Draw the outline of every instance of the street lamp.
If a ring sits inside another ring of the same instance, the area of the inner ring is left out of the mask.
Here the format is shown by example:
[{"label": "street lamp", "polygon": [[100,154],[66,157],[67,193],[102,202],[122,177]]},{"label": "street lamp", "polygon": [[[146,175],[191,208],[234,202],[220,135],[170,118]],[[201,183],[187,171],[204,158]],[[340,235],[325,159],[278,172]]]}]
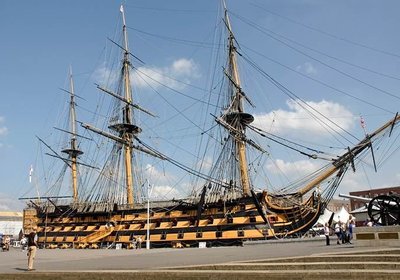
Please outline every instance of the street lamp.
[{"label": "street lamp", "polygon": [[146,244],[146,249],[149,250],[150,248],[150,197],[152,192],[152,188],[150,188],[150,185],[148,179],[147,181],[147,227]]}]

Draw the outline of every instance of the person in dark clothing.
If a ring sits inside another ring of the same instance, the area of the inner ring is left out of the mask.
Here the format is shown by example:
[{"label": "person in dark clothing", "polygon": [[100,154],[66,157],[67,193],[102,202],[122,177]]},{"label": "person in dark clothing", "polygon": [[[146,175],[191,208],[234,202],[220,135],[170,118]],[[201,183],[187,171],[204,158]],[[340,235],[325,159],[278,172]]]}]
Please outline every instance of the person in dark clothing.
[{"label": "person in dark clothing", "polygon": [[37,242],[37,238],[36,229],[33,229],[32,232],[29,233],[28,238],[28,254],[27,252],[28,260],[28,271],[30,271],[34,270],[33,267],[33,262],[36,255],[36,251],[38,246]]}]

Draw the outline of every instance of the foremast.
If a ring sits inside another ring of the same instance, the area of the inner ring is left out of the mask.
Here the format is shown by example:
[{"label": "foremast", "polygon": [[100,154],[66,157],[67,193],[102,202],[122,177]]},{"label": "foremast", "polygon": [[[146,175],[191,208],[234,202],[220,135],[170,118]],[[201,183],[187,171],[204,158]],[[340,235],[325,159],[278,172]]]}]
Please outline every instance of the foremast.
[{"label": "foremast", "polygon": [[246,154],[245,126],[254,120],[253,116],[244,112],[243,105],[243,99],[244,95],[241,89],[241,86],[237,63],[237,50],[234,42],[235,38],[231,26],[225,2],[224,0],[224,17],[226,26],[229,34],[228,41],[228,73],[226,73],[232,85],[230,88],[232,92],[230,103],[226,111],[220,119],[219,123],[229,130],[229,132],[233,138],[235,149],[235,154],[237,158],[240,174],[240,178],[243,195],[250,195],[250,182],[249,178]]},{"label": "foremast", "polygon": [[76,116],[75,105],[76,105],[75,100],[74,86],[72,73],[72,69],[70,67],[70,72],[69,76],[70,82],[70,104],[69,108],[70,122],[69,126],[70,126],[71,137],[70,142],[70,148],[62,150],[62,152],[68,154],[70,162],[71,170],[71,179],[72,183],[73,199],[74,203],[78,203],[78,178],[77,174],[78,172],[77,165],[77,161],[78,157],[84,153],[78,149],[77,142]]}]

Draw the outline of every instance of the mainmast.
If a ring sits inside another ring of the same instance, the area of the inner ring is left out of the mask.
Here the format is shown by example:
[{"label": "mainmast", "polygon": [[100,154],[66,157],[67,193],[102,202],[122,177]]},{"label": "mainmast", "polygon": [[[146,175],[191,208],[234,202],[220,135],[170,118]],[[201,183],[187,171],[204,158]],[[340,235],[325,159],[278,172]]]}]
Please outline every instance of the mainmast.
[{"label": "mainmast", "polygon": [[225,23],[229,33],[228,44],[228,72],[227,74],[229,79],[232,84],[232,91],[231,102],[227,111],[222,118],[229,126],[233,128],[230,132],[234,140],[236,150],[235,152],[238,160],[240,172],[240,177],[242,189],[244,195],[250,195],[250,184],[247,166],[245,134],[245,126],[253,121],[255,117],[243,111],[243,93],[241,89],[240,80],[237,64],[237,56],[236,47],[234,43],[235,38],[232,31],[230,22],[225,3],[224,0],[225,19]]},{"label": "mainmast", "polygon": [[141,111],[151,116],[155,116],[154,114],[138,105],[133,103],[131,83],[130,82],[130,71],[131,63],[129,59],[130,57],[130,52],[128,46],[127,30],[124,9],[121,4],[120,11],[122,15],[123,33],[123,46],[120,47],[123,49],[123,57],[121,71],[122,78],[121,76],[122,85],[117,88],[122,92],[114,92],[107,88],[97,85],[97,88],[103,92],[119,100],[118,111],[122,114],[112,118],[112,124],[107,127],[117,132],[117,134],[105,132],[88,124],[82,123],[83,127],[110,139],[121,145],[122,151],[124,175],[123,181],[124,180],[126,192],[126,202],[130,207],[134,207],[134,185],[132,160],[133,158],[133,150],[135,150],[163,159],[163,157],[156,153],[146,148],[139,145],[135,145],[134,142],[139,140],[137,135],[143,130],[134,123],[133,108]]},{"label": "mainmast", "polygon": [[123,148],[123,153],[125,169],[125,180],[127,199],[127,203],[132,207],[134,203],[133,194],[132,164],[132,157],[133,135],[140,133],[141,129],[133,124],[132,112],[131,108],[128,104],[132,103],[132,92],[131,88],[130,79],[129,69],[131,64],[129,60],[129,55],[128,42],[124,9],[121,4],[120,10],[122,17],[123,27],[124,53],[122,69],[123,81],[123,91],[124,98],[127,102],[124,106],[122,110],[123,117],[122,118],[122,123],[109,126],[118,132],[124,143]]},{"label": "mainmast", "polygon": [[77,141],[76,134],[77,136],[76,125],[75,99],[74,86],[72,72],[72,68],[70,68],[70,92],[69,90],[70,96],[70,107],[69,105],[70,122],[69,126],[70,126],[71,137],[70,142],[70,148],[62,150],[62,152],[68,154],[71,162],[71,179],[72,183],[73,199],[75,203],[78,201],[78,191],[77,168],[77,160],[78,156],[84,153],[78,149],[77,145]]}]

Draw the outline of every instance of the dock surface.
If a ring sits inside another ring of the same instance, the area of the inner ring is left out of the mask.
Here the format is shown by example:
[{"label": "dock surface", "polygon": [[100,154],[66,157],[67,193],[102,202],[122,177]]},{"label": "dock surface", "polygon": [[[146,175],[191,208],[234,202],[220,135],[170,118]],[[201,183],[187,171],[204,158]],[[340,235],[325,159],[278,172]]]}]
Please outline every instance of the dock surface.
[{"label": "dock surface", "polygon": [[302,240],[274,240],[262,242],[248,243],[240,247],[189,248],[179,249],[147,249],[130,250],[122,249],[118,250],[112,249],[39,249],[34,264],[36,271],[27,271],[27,260],[26,251],[12,247],[9,252],[0,252],[0,279],[120,279],[218,279],[274,279],[310,279],[309,277],[329,279],[337,278],[337,271],[343,272],[350,279],[362,279],[368,275],[368,279],[400,279],[400,247],[391,246],[369,247],[357,247],[357,243],[325,246],[325,238],[313,238]]}]

